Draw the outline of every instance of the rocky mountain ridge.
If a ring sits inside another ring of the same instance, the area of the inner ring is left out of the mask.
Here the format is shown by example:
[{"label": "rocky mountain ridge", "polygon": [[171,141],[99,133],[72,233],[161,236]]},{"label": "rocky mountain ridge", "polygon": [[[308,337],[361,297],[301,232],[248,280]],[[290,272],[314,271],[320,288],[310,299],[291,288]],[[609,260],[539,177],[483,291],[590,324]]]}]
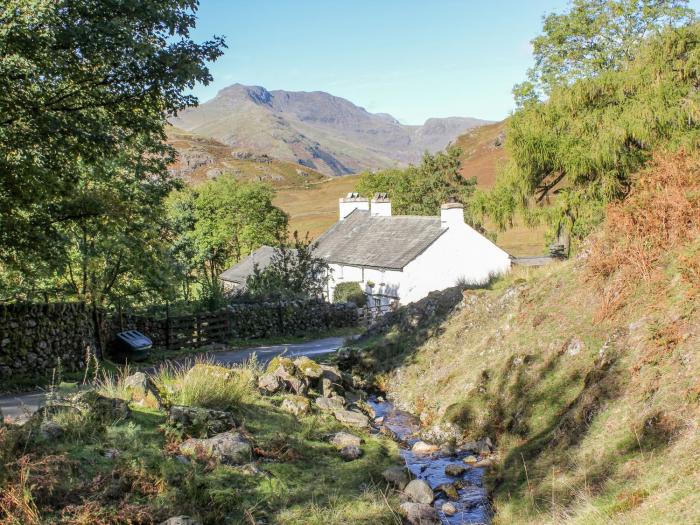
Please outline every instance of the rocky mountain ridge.
[{"label": "rocky mountain ridge", "polygon": [[295,92],[280,90],[267,91],[264,87],[235,84],[221,90],[214,98],[197,107],[186,110],[170,120],[172,124],[184,130],[217,140],[240,151],[255,154],[265,154],[284,161],[294,162],[328,175],[343,175],[369,169],[379,169],[418,161],[424,151],[437,152],[464,132],[489,122],[477,119],[457,117],[428,119],[422,126],[404,125],[390,115],[383,113],[371,113],[347,100],[324,92]]}]

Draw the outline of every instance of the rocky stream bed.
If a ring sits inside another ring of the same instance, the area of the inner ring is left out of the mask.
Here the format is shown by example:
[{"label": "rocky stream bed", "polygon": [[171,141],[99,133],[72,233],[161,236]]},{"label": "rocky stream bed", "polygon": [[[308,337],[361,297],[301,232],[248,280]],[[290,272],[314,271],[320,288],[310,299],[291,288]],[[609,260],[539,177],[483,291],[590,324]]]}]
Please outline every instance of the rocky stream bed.
[{"label": "rocky stream bed", "polygon": [[[490,444],[483,442],[474,442],[455,447],[433,445],[417,439],[421,429],[419,419],[407,412],[397,409],[391,402],[375,397],[369,397],[368,403],[376,413],[375,421],[379,432],[390,436],[401,445],[401,454],[412,477],[425,482],[433,492],[432,504],[442,523],[451,525],[482,524],[490,523],[492,513],[490,503],[482,482],[487,460],[481,455],[490,453]],[[402,507],[409,519],[416,518],[415,522],[431,522],[430,514],[409,502]],[[422,498],[411,490],[404,489],[408,497],[416,503],[426,505],[431,494],[425,491],[425,501],[414,501]]]}]

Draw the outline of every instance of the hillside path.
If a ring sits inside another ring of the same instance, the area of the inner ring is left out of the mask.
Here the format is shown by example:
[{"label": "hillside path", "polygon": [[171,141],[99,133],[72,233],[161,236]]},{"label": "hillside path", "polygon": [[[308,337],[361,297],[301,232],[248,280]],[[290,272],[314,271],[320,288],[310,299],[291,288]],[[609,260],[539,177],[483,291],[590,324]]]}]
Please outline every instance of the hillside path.
[{"label": "hillside path", "polygon": [[[311,357],[323,355],[337,351],[344,343],[347,338],[343,337],[331,337],[300,343],[253,347],[228,351],[210,353],[206,354],[217,364],[228,365],[244,363],[257,353],[258,362],[265,364],[282,353],[290,357],[306,356]],[[37,390],[31,392],[0,395],[0,406],[3,416],[14,419],[34,412],[44,403],[45,391]]]}]

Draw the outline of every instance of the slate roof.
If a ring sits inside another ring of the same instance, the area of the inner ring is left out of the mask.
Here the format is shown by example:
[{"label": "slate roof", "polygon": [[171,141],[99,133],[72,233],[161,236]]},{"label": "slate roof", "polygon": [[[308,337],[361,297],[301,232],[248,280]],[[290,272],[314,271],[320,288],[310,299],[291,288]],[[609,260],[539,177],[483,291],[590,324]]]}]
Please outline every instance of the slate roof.
[{"label": "slate roof", "polygon": [[264,245],[255,251],[235,265],[221,273],[219,277],[221,280],[238,284],[245,285],[248,277],[253,274],[256,263],[261,270],[268,266],[274,253],[274,248]]},{"label": "slate roof", "polygon": [[368,211],[355,210],[343,220],[338,222],[319,238],[315,255],[325,258],[328,262],[356,266],[396,270],[402,269],[438,239],[446,230],[441,227],[440,216],[393,216],[389,217],[377,216],[371,217]]}]

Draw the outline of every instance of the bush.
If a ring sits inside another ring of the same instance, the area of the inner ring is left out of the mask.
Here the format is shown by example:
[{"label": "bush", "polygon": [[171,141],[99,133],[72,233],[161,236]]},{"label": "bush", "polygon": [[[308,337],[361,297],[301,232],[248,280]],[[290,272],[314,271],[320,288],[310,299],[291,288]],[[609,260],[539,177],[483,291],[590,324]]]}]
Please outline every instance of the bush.
[{"label": "bush", "polygon": [[366,305],[367,299],[358,282],[345,282],[337,285],[335,289],[333,299],[334,303],[344,303],[349,302],[354,303],[357,307],[362,307]]}]

